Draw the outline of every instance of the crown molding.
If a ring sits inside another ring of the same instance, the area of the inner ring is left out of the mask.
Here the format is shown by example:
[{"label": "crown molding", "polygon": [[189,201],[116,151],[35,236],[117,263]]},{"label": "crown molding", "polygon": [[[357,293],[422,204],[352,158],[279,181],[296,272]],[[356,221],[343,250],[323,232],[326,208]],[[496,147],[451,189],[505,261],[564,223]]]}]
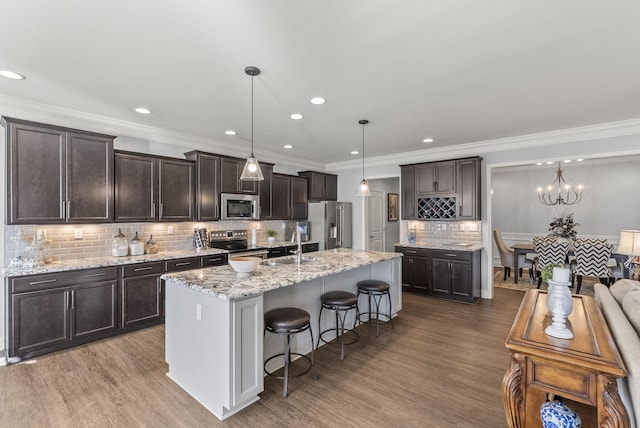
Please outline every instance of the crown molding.
[{"label": "crown molding", "polygon": [[[407,164],[481,155],[488,153],[509,150],[516,150],[544,146],[615,137],[640,134],[640,119],[626,120],[546,132],[454,145],[368,158],[365,158],[368,167]],[[325,166],[327,171],[336,171],[360,168],[362,164],[362,159],[330,163]]]},{"label": "crown molding", "polygon": [[[8,96],[0,95],[0,115],[45,123],[49,123],[65,127],[118,136],[118,135],[171,145],[178,147],[184,147],[185,151],[199,150],[224,155],[241,157],[238,146],[218,140],[199,137],[192,135],[94,114]],[[256,157],[261,161],[291,165],[302,170],[308,169],[315,170],[325,170],[325,164],[307,159],[273,153],[268,151],[254,150]],[[245,150],[249,152],[249,145]]]}]

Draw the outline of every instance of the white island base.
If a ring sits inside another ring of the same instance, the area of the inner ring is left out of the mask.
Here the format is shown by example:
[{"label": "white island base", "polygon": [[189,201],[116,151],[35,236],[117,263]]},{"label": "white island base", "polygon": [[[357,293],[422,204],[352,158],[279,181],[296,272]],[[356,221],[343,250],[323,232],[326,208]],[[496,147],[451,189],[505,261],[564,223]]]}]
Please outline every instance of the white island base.
[{"label": "white island base", "polygon": [[[402,306],[401,283],[401,259],[397,257],[361,267],[255,293],[246,297],[230,299],[226,296],[212,294],[193,287],[197,279],[189,278],[190,283],[185,286],[185,280],[175,279],[170,274],[163,277],[166,281],[166,361],[169,366],[168,376],[206,408],[222,420],[255,402],[264,388],[263,361],[269,356],[282,352],[282,344],[278,335],[269,334],[263,337],[263,313],[273,308],[289,306],[301,308],[310,313],[314,339],[319,336],[318,319],[320,307],[320,296],[327,291],[340,290],[356,292],[358,280],[377,279],[389,282],[391,286],[392,312],[394,317]],[[308,335],[296,335],[291,351],[307,354],[313,346]],[[221,268],[209,268],[193,272],[204,280]],[[335,318],[326,313],[322,321],[322,331],[334,325]],[[261,272],[269,283],[269,267],[260,266]],[[353,325],[354,317],[353,312],[347,320],[347,326]],[[385,299],[380,311],[388,311],[388,306]],[[366,302],[363,297],[360,302],[362,310],[366,310]],[[304,265],[293,268],[304,270]]]}]

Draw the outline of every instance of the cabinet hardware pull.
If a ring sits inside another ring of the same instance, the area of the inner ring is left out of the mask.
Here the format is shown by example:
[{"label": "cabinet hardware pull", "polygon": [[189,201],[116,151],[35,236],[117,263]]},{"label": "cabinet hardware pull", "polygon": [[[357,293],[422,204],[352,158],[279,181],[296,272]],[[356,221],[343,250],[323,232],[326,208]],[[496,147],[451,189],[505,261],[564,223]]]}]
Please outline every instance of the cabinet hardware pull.
[{"label": "cabinet hardware pull", "polygon": [[47,280],[44,280],[31,282],[28,284],[33,285],[37,285],[47,283],[52,283],[57,281],[57,279],[51,279]]},{"label": "cabinet hardware pull", "polygon": [[453,257],[457,257],[457,254],[445,253],[444,256]]},{"label": "cabinet hardware pull", "polygon": [[417,251],[407,250],[406,249],[406,253],[415,254],[417,253]]},{"label": "cabinet hardware pull", "polygon": [[211,262],[220,261],[221,259],[221,257],[217,257],[219,258],[212,258],[208,260],[211,264]]},{"label": "cabinet hardware pull", "polygon": [[150,208],[152,208],[151,215],[152,218],[155,218],[156,214],[156,208],[155,203],[152,203],[152,207]]},{"label": "cabinet hardware pull", "polygon": [[61,207],[62,219],[66,219],[66,203],[65,201],[61,201]]},{"label": "cabinet hardware pull", "polygon": [[147,267],[136,268],[135,267],[134,272],[143,271],[149,270],[153,268],[152,266],[149,266]]},{"label": "cabinet hardware pull", "polygon": [[104,272],[102,273],[92,274],[84,275],[85,278],[97,277],[101,276],[105,276],[107,274]]},{"label": "cabinet hardware pull", "polygon": [[159,204],[159,218],[162,219],[163,215],[163,204],[161,201]]},{"label": "cabinet hardware pull", "polygon": [[75,290],[71,290],[71,307],[72,309],[75,308]]},{"label": "cabinet hardware pull", "polygon": [[67,204],[66,217],[68,220],[71,216],[71,201],[67,201]]},{"label": "cabinet hardware pull", "polygon": [[189,265],[192,263],[190,262],[182,262],[180,263],[176,263],[175,266],[184,266]]}]

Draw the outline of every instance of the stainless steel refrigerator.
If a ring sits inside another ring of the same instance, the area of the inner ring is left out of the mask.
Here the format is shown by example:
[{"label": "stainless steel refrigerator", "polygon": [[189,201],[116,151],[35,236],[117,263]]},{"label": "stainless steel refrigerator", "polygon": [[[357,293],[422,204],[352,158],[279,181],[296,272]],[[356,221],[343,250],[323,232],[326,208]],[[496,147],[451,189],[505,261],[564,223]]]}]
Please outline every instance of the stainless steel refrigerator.
[{"label": "stainless steel refrigerator", "polygon": [[311,240],[320,242],[319,249],[330,249],[343,247],[348,248],[352,248],[352,204],[349,202],[339,202],[328,201],[317,203],[309,203],[308,219],[311,225]]}]

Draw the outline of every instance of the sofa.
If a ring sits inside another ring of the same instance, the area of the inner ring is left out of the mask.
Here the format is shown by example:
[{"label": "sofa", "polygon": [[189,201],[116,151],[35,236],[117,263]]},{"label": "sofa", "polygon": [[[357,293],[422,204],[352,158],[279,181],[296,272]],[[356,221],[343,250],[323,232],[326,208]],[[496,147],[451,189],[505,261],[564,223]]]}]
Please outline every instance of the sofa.
[{"label": "sofa", "polygon": [[640,282],[626,279],[615,282],[609,289],[603,284],[595,284],[595,298],[604,316],[615,341],[628,373],[627,377],[618,379],[618,390],[621,398],[629,414],[632,428],[640,427],[640,286]]}]

